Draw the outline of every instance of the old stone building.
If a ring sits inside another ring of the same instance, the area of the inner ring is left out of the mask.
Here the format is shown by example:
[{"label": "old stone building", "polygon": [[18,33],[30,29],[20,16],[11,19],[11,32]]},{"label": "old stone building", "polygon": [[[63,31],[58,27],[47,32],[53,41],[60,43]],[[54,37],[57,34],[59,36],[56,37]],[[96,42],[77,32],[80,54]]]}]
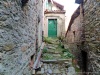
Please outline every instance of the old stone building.
[{"label": "old stone building", "polygon": [[[99,10],[100,4],[100,0],[84,0],[84,3],[80,5],[80,9],[78,8],[72,16],[72,18],[69,24],[68,31],[67,29],[66,36],[66,41],[68,45],[71,50],[71,51],[75,56],[78,62],[78,63],[83,71],[87,72],[91,72],[87,74],[90,75],[99,75],[100,73],[100,8]],[[81,11],[78,11],[79,10]]]},{"label": "old stone building", "polygon": [[29,65],[29,64],[33,58],[32,59],[32,55],[36,54],[36,52],[37,48],[41,46],[42,40],[42,27],[43,9],[42,11],[43,4],[42,0],[0,0],[0,75],[31,75],[31,71]]},{"label": "old stone building", "polygon": [[83,30],[82,23],[81,23],[83,20],[83,14],[81,12],[81,6],[79,6],[72,16],[69,24],[68,29],[66,33],[66,38],[67,36],[66,40],[67,38],[67,43],[72,44],[80,44],[82,42],[82,38],[81,38]]},{"label": "old stone building", "polygon": [[80,58],[81,52],[80,50],[82,42],[84,41],[83,34],[83,23],[82,25],[83,18],[83,14],[82,10],[83,12],[81,5],[77,8],[77,9],[72,16],[69,24],[68,29],[66,33],[66,41],[68,45],[68,46],[71,50],[71,52],[75,55],[78,60],[79,58],[78,62],[79,62],[83,61],[79,59],[82,59]]},{"label": "old stone building", "polygon": [[65,13],[64,6],[52,0],[45,0],[46,2],[45,1],[46,5],[45,9],[44,12],[45,10],[44,15],[44,36],[47,37],[55,37],[64,36],[65,34]]}]

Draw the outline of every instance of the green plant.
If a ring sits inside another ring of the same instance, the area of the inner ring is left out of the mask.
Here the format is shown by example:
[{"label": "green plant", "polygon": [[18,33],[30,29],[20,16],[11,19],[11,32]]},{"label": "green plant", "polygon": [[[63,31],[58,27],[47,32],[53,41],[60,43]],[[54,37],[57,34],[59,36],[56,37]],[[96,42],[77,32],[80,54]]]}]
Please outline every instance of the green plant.
[{"label": "green plant", "polygon": [[69,52],[69,49],[63,49],[62,52],[64,53],[65,52]]},{"label": "green plant", "polygon": [[58,47],[61,47],[61,42],[59,42]]},{"label": "green plant", "polygon": [[44,37],[44,42],[50,44],[52,44],[52,38],[48,37]]},{"label": "green plant", "polygon": [[65,39],[64,38],[63,36],[59,36],[58,38],[61,42]]},{"label": "green plant", "polygon": [[43,53],[47,53],[47,48],[44,48],[43,51]]},{"label": "green plant", "polygon": [[69,49],[63,49],[62,51],[63,55],[62,53],[62,58],[74,58],[74,55],[71,53],[70,53]]},{"label": "green plant", "polygon": [[81,72],[81,69],[75,66],[77,65],[73,63],[72,64],[74,67],[76,72]]},{"label": "green plant", "polygon": [[44,60],[48,60],[53,59],[53,58],[54,57],[49,54],[45,54],[43,57]]},{"label": "green plant", "polygon": [[64,49],[63,48],[62,53],[66,52],[66,49]]}]

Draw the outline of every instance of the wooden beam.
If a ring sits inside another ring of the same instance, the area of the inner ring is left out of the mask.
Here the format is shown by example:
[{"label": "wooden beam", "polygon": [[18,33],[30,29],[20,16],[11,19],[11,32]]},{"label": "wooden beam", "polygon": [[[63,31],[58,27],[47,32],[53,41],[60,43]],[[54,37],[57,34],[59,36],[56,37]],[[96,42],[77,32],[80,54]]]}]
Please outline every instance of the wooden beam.
[{"label": "wooden beam", "polygon": [[37,69],[39,64],[42,52],[42,51],[44,47],[44,43],[43,42],[40,48],[40,51],[38,53],[37,58],[33,66],[33,69]]}]

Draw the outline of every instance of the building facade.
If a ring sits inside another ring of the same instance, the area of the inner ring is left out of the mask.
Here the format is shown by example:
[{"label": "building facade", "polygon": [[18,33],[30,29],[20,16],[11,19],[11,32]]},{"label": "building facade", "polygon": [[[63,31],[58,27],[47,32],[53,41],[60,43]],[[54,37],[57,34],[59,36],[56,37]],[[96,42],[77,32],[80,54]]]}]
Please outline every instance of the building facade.
[{"label": "building facade", "polygon": [[53,37],[64,36],[65,32],[65,11],[63,9],[64,7],[60,4],[52,0],[47,0],[46,5],[45,11],[44,14],[44,36],[47,37]]}]

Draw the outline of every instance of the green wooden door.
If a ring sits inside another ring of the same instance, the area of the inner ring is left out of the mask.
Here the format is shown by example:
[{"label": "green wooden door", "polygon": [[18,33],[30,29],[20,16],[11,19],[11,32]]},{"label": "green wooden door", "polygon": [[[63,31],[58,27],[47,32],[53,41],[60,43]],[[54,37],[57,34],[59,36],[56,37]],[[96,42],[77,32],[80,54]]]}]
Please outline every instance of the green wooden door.
[{"label": "green wooden door", "polygon": [[48,37],[57,37],[57,19],[49,19],[48,22]]}]

